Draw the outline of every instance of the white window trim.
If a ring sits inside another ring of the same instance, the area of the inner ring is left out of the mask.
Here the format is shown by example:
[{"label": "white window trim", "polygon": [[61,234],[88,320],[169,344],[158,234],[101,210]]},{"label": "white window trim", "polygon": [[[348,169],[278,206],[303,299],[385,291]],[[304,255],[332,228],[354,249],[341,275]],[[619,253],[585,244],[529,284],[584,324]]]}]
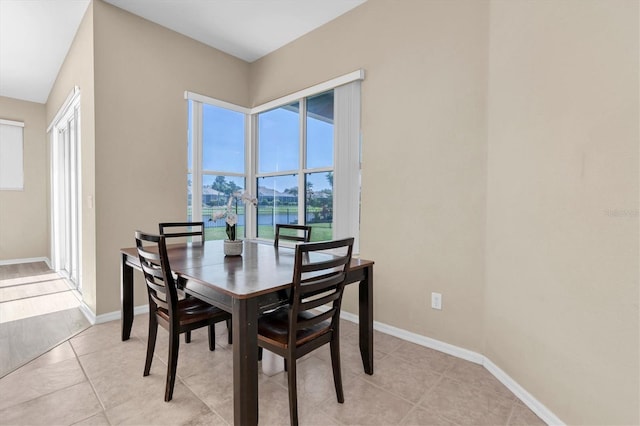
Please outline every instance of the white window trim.
[{"label": "white window trim", "polygon": [[9,125],[19,127],[25,127],[24,122],[15,121],[3,119],[0,119],[0,124]]},{"label": "white window trim", "polygon": [[321,93],[358,80],[364,80],[365,75],[364,69],[360,69],[349,73],[299,91],[290,94],[285,96],[268,102],[250,109],[250,114],[256,114],[285,105],[294,101]]},{"label": "white window trim", "polygon": [[189,91],[184,91],[184,99],[191,100],[216,106],[250,115],[255,115],[287,104],[317,94],[342,86],[355,81],[362,81],[365,77],[365,71],[361,69],[349,73],[281,97],[252,108],[248,108],[214,98],[204,95]]}]

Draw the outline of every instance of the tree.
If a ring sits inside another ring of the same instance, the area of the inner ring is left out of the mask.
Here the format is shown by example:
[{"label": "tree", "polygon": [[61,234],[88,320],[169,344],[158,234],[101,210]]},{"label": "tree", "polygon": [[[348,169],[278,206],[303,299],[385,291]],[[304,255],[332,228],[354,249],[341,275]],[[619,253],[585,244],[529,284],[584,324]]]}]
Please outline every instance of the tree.
[{"label": "tree", "polygon": [[216,176],[215,180],[214,181],[211,186],[212,188],[213,189],[219,192],[227,194],[226,193],[227,188],[227,184],[226,180],[224,176]]},{"label": "tree", "polygon": [[299,196],[298,195],[298,187],[291,187],[293,188],[288,188],[284,190],[284,193],[290,194],[295,197]]},{"label": "tree", "polygon": [[333,172],[328,172],[325,176],[328,182],[333,189]]},{"label": "tree", "polygon": [[227,182],[225,176],[217,176],[211,186],[211,188],[219,192],[228,196],[239,191],[243,189],[234,182],[232,181]]}]

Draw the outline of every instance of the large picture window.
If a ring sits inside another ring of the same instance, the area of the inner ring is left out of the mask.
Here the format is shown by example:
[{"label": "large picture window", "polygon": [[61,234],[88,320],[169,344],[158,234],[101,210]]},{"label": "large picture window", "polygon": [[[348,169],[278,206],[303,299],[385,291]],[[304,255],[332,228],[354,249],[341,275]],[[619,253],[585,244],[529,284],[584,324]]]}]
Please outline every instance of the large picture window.
[{"label": "large picture window", "polygon": [[[188,136],[188,174],[187,178],[188,194],[188,220],[205,221],[205,239],[226,239],[225,219],[215,219],[215,213],[225,210],[229,197],[236,192],[245,190],[246,182],[245,166],[246,124],[247,116],[246,111],[229,109],[228,105],[220,106],[189,99],[188,104],[189,129]],[[243,203],[233,204],[238,216],[237,234],[242,237],[246,234],[246,216]]]},{"label": "large picture window", "polygon": [[225,239],[224,220],[214,220],[215,213],[225,207],[230,194],[236,191],[247,191],[258,199],[258,208],[245,211],[243,203],[238,203],[236,212],[239,218],[238,234],[247,238],[274,239],[275,224],[304,224],[312,226],[311,241],[321,241],[353,236],[356,240],[354,246],[357,253],[359,240],[360,190],[360,82],[363,78],[363,71],[358,71],[251,109],[241,107],[193,93],[186,92],[189,108],[189,130],[188,219],[205,221],[205,239]]},{"label": "large picture window", "polygon": [[333,198],[334,90],[309,97],[257,114],[256,118],[257,124],[256,141],[258,156],[257,189],[259,207],[258,211],[257,238],[274,238],[275,224],[304,224],[312,226],[311,241],[324,241],[333,239]]}]

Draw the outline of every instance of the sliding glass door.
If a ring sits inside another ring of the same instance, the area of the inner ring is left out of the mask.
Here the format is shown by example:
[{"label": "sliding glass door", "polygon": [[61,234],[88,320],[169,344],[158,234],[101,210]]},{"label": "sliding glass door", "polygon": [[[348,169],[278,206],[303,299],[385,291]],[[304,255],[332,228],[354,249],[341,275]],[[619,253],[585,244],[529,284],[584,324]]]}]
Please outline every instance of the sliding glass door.
[{"label": "sliding glass door", "polygon": [[79,97],[76,102],[72,102],[55,124],[52,130],[52,215],[53,256],[54,269],[63,274],[76,288],[81,289],[80,270],[80,172],[79,149]]}]

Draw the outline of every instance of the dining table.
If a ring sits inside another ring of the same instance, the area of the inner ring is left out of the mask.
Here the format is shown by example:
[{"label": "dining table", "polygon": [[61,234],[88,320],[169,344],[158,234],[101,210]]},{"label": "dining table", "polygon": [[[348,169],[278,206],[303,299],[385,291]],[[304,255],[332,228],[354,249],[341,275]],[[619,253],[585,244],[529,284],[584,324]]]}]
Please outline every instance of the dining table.
[{"label": "dining table", "polygon": [[[295,247],[275,246],[270,242],[255,240],[244,240],[243,254],[239,256],[224,256],[222,239],[209,241],[168,244],[167,249],[171,270],[177,277],[178,284],[185,293],[214,305],[232,314],[233,391],[234,425],[256,425],[258,421],[258,361],[257,322],[260,314],[286,303],[292,283],[295,254]],[[351,261],[346,284],[358,283],[358,308],[359,346],[365,374],[373,375],[373,261],[354,257]],[[134,269],[141,270],[136,247],[120,248],[121,264],[121,336],[123,341],[129,339],[134,317]]]}]

